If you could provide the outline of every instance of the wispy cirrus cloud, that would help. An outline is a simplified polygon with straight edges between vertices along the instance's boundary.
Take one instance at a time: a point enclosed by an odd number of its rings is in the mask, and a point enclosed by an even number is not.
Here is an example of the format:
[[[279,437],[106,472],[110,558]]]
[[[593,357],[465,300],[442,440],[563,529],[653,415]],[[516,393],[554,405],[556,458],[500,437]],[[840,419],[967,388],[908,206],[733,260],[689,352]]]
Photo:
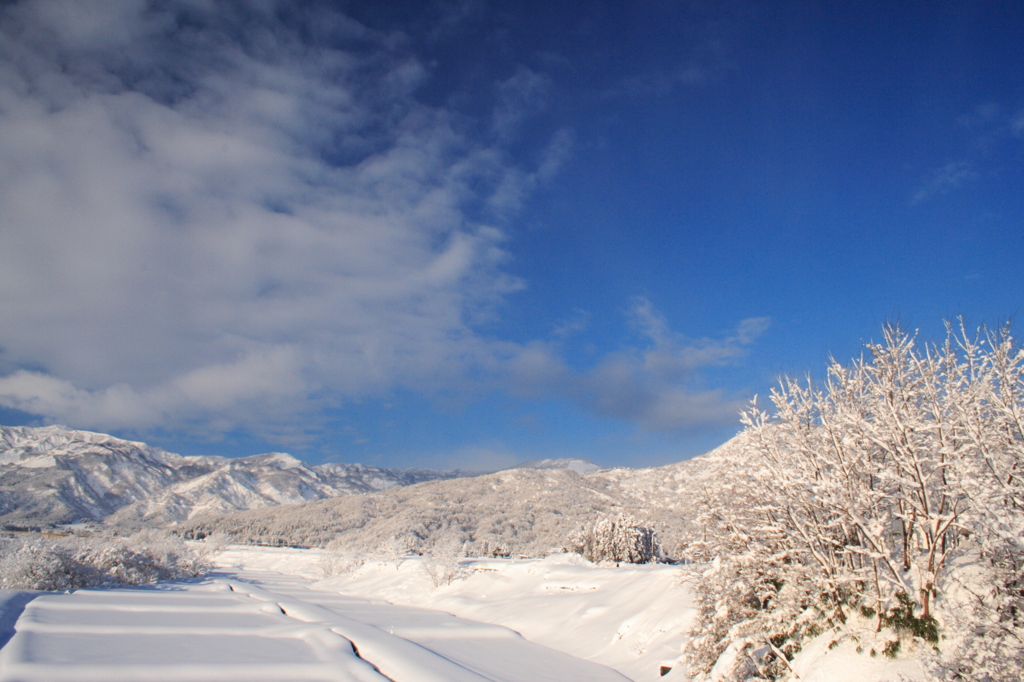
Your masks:
[[[919,204],[961,188],[967,184],[977,180],[979,176],[972,163],[968,161],[952,161],[939,168],[934,170],[930,174],[913,194],[910,201],[911,205]]]
[[[985,178],[990,178],[999,175],[1001,166],[1005,163],[1002,153],[1016,148],[1024,134],[1024,109],[1013,113],[997,101],[987,101],[979,104],[969,111],[957,117],[956,121],[962,129],[968,132],[969,145],[962,159],[951,161],[931,170],[911,196],[909,203],[913,205],[924,203],[936,198],[962,189]]]
[[[1013,135],[1018,138],[1024,138],[1024,108],[1014,114],[1010,122],[1010,130]]]
[[[551,79],[545,75],[521,65],[512,76],[496,85],[497,104],[492,117],[492,128],[500,140],[510,140],[516,137],[522,124],[532,115],[540,113],[547,107],[550,94],[553,85]]]
[[[664,96],[678,88],[700,86],[707,84],[715,77],[711,70],[698,64],[685,64],[674,70],[643,73],[627,77],[615,84],[604,92],[604,97]]]
[[[622,77],[602,92],[604,98],[639,97],[661,97],[682,89],[707,86],[721,81],[724,76],[735,67],[731,54],[739,31],[744,22],[740,17],[745,11],[723,4],[724,14],[714,21],[695,5],[688,7],[690,21],[679,40],[688,45],[686,58],[674,64],[654,66]]]

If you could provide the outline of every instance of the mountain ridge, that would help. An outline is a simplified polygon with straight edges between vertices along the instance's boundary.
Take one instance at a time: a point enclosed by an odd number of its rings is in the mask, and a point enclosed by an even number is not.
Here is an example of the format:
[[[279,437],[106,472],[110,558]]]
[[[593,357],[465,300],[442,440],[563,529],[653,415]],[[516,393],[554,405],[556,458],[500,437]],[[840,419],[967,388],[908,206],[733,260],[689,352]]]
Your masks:
[[[271,452],[236,458],[213,456],[182,456],[139,441],[126,440],[107,434],[54,425],[41,427],[0,426],[0,527],[39,527],[82,522],[99,522],[132,526],[178,524],[195,517],[322,500],[346,495],[377,492],[424,482],[482,475],[460,470],[403,469],[339,463],[308,464],[287,453]],[[582,459],[546,459],[520,463],[511,469],[568,469],[579,472],[598,471],[599,466]]]
[[[354,493],[374,491],[431,480],[462,476],[459,470],[392,469],[359,464],[307,464],[286,453],[265,453],[239,458],[208,456],[182,456],[142,442],[118,438],[107,434],[55,426],[33,427],[0,426],[0,526],[48,526],[86,521],[154,525],[181,522],[198,513],[238,511],[260,507],[310,501]]]

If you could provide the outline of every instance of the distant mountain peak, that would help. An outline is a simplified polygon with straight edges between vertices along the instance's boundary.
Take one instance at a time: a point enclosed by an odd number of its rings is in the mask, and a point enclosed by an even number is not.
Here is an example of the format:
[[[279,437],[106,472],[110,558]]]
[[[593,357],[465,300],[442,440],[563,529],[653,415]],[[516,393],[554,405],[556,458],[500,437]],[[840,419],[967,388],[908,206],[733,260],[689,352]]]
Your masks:
[[[507,470],[516,469],[565,469],[574,471],[580,474],[590,473],[602,470],[601,467],[588,460],[577,458],[562,458],[558,459],[540,459],[527,461],[508,468]]]
[[[288,469],[309,466],[288,453],[274,452],[260,454],[244,457],[233,460],[236,465],[240,463],[253,464],[267,466],[273,466],[280,469]]]
[[[273,452],[234,459],[209,456],[183,457],[140,442],[123,440],[110,435],[55,426],[35,427],[0,427],[0,525],[43,526],[82,521],[160,524],[181,522],[201,512],[228,512],[326,499],[356,493],[374,492],[430,480],[454,478],[460,473],[425,470],[399,470],[348,464],[309,465],[287,453]]]

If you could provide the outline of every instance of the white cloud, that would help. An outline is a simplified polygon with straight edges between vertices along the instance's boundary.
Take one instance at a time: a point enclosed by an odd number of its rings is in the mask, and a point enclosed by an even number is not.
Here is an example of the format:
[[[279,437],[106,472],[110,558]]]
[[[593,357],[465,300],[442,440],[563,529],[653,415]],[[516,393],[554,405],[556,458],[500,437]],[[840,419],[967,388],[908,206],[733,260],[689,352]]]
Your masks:
[[[0,379],[0,404],[34,414],[59,416],[61,420],[71,424],[105,424],[112,428],[121,428],[152,424],[157,416],[150,405],[146,404],[131,387],[123,384],[108,386],[100,390],[90,392],[78,388],[69,382],[42,373],[20,370]]]
[[[721,339],[688,339],[671,331],[667,322],[646,298],[636,298],[630,312],[645,341],[637,347],[607,354],[586,371],[575,371],[561,359],[558,344],[536,342],[520,349],[508,365],[512,385],[522,395],[555,395],[572,400],[598,415],[636,423],[649,431],[684,431],[735,423],[745,402],[715,390],[694,389],[696,373],[707,368],[732,364],[746,355],[748,348],[770,325],[769,317],[750,318],[742,320],[735,335]]]
[[[746,353],[745,346],[749,344],[768,327],[769,318],[751,318],[742,321],[736,335],[723,340],[703,339],[685,339],[669,331],[667,322],[653,307],[647,299],[638,298],[634,300],[633,315],[637,324],[651,344],[642,354],[642,366],[645,371],[666,381],[674,381],[684,378],[698,368],[723,365],[735,360]]]
[[[401,48],[401,36],[379,35],[332,13],[272,21],[273,3],[161,3],[161,11],[144,2],[40,1],[6,6],[0,16],[0,319],[1,403],[57,420],[106,428],[168,426],[208,414],[226,424],[258,427],[316,405],[315,394],[361,395],[397,386],[435,385],[441,376],[456,381],[467,365],[486,360],[493,350],[466,323],[521,284],[500,270],[506,257],[501,229],[466,218],[470,214],[502,220],[492,197],[535,179],[508,164],[499,150],[479,145],[462,134],[444,110],[423,106],[412,94],[427,72]],[[315,36],[323,22],[334,22],[333,43],[299,40],[302,31]],[[351,45],[339,48],[337,35],[347,36]]]
[[[687,34],[678,36],[681,42],[689,45],[690,57],[670,68],[653,68],[624,77],[603,92],[603,96],[610,98],[662,97],[681,90],[703,87],[721,80],[727,73],[735,68],[730,52],[735,36],[729,22],[715,21],[709,22],[704,18],[692,17]]]
[[[966,128],[971,129],[983,129],[990,128],[994,125],[998,125],[1003,116],[1003,110],[1000,104],[997,102],[988,101],[978,105],[970,112],[957,117],[957,122]]]

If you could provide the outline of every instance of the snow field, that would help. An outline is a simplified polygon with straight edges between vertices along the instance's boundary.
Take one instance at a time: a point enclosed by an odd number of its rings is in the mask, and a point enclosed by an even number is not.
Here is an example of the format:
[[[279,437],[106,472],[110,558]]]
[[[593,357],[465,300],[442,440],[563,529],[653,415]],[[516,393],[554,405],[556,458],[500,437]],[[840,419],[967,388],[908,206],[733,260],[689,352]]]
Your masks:
[[[682,581],[680,568],[667,565],[596,565],[572,554],[556,554],[543,559],[462,559],[458,578],[435,589],[420,556],[409,556],[350,563],[350,573],[314,580],[331,566],[330,553],[319,550],[233,546],[216,557],[217,564],[235,571],[277,571],[304,578],[309,588],[339,595],[357,595],[379,606],[383,600],[392,605],[408,605],[444,611],[464,619],[503,626],[517,632],[530,641],[568,654],[613,668],[635,682],[687,682],[691,679],[679,657],[695,618],[690,584]],[[886,637],[876,634],[873,621],[852,616],[843,636],[831,630],[809,641],[791,664],[800,682],[913,682],[927,679],[919,661],[910,654],[892,659],[880,653]],[[673,667],[667,675],[659,676],[662,664]],[[386,614],[379,626],[388,630]],[[566,680],[582,679],[571,675]]]
[[[254,681],[301,682],[564,682],[626,682],[626,678],[611,669],[528,641],[509,628],[469,621],[444,612],[398,605],[310,588],[314,581],[302,576],[228,565],[204,580],[168,583],[146,588],[80,590],[66,593],[30,593],[9,591],[0,597],[4,625],[17,613],[14,635],[0,651],[0,682],[39,682],[57,680],[120,682],[237,682]],[[278,564],[283,557],[264,550],[244,552],[250,555],[269,554]]]
[[[582,659],[611,667],[636,682],[686,680],[676,663],[694,614],[687,585],[681,583],[679,568],[667,565],[595,565],[571,554],[556,554],[544,559],[465,559],[460,562],[460,575],[449,584],[435,588],[419,556],[367,561],[345,575],[321,579],[310,586],[319,590],[444,611],[462,618],[511,628],[530,641]],[[217,556],[217,563],[232,570],[258,569],[280,571],[315,579],[322,574],[324,551],[275,548],[245,548],[234,546]],[[671,676],[659,677],[663,661],[676,667]]]
[[[70,594],[45,594],[29,602],[17,623],[17,633],[0,652],[0,681],[72,680],[115,682],[122,680],[200,681],[231,680],[366,680],[382,679],[366,663],[358,659],[341,638],[331,638],[321,629],[296,622],[269,604],[260,603],[232,592],[226,582],[214,582],[178,590],[83,590]]]

